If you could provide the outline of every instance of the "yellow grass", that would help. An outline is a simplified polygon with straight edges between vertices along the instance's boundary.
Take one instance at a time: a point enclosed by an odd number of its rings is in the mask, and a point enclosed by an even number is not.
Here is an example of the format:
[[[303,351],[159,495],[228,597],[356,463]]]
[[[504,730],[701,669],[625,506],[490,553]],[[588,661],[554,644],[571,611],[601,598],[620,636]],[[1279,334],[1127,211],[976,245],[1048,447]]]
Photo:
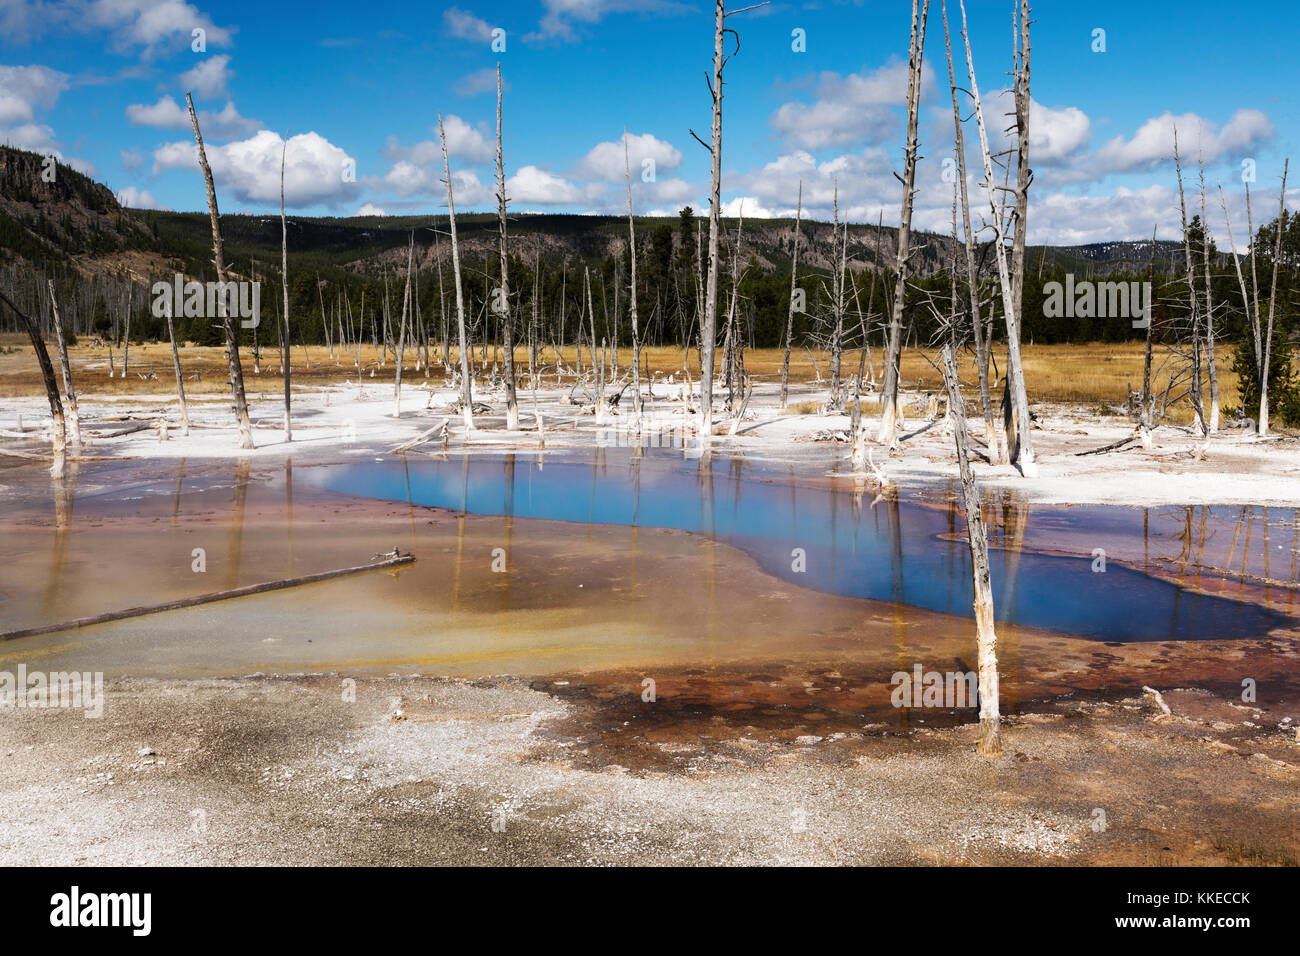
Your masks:
[[[1141,389],[1143,352],[1141,343],[1109,344],[1095,343],[1082,345],[1031,345],[1023,348],[1028,390],[1032,401],[1121,405],[1129,386]],[[129,378],[121,378],[121,348],[113,350],[119,377],[108,378],[108,350],[83,343],[69,349],[77,391],[98,394],[168,393],[174,387],[170,346],[163,342],[131,346]],[[336,349],[333,360],[323,345],[309,346],[305,354],[301,345],[293,347],[291,369],[295,386],[335,384],[356,376],[355,353]],[[41,394],[42,384],[30,344],[23,335],[0,335],[0,396]],[[188,347],[181,350],[187,395],[210,396],[227,392],[226,363],[221,347]],[[939,390],[942,386],[939,374],[926,358],[937,359],[936,352],[904,350],[900,372],[904,389]],[[249,348],[241,355],[248,392],[271,392],[279,387],[278,355],[274,348],[262,348],[261,373],[256,373]],[[745,352],[746,367],[758,381],[779,382],[783,356],[780,349],[758,349]],[[683,355],[681,348],[651,347],[643,350],[643,361],[660,374],[682,373]],[[1225,406],[1238,403],[1236,376],[1231,371],[1232,349],[1223,345],[1217,352],[1221,401]],[[379,367],[380,352],[367,344],[360,351],[364,379],[377,383],[393,375],[393,363]],[[810,383],[816,378],[808,350],[796,350],[791,353],[791,382]],[[1158,394],[1167,382],[1168,372],[1162,369],[1166,353],[1157,347],[1153,359],[1153,383]],[[422,372],[414,372],[415,352],[407,350],[404,378],[412,384],[425,380]],[[976,378],[973,356],[965,355],[960,362],[963,381],[973,386]],[[859,352],[844,354],[842,371],[846,380],[857,372]],[[474,349],[475,368],[483,372],[492,366],[494,351],[489,345],[485,364],[481,347]],[[823,381],[829,379],[830,354],[818,351],[815,358]],[[546,346],[541,361],[552,373],[543,382],[553,383],[554,350]],[[516,365],[521,379],[527,372],[527,350],[516,349]],[[697,353],[692,349],[686,357],[691,378],[698,380]],[[578,359],[577,348],[563,349],[565,366],[575,368]],[[872,354],[877,380],[881,374],[882,350],[878,346]],[[626,367],[632,359],[630,347],[619,348],[619,365]],[[590,368],[593,353],[584,346],[581,357],[584,371]],[[436,352],[430,380],[443,380]],[[1005,350],[994,351],[999,370],[1005,370]],[[197,370],[202,381],[187,380]],[[140,373],[158,376],[141,380]]]

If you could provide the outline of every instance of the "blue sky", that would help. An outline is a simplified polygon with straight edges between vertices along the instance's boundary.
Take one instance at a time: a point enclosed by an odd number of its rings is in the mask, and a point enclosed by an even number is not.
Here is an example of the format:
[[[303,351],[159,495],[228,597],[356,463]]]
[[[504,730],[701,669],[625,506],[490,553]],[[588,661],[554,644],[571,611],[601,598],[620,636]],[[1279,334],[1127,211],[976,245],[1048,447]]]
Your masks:
[[[708,136],[712,6],[699,0],[548,0],[499,4],[468,0],[446,6],[374,0],[364,3],[188,3],[181,0],[0,0],[0,141],[58,155],[106,183],[129,205],[188,210],[202,209],[204,196],[183,104],[186,88],[194,91],[224,212],[278,210],[281,136],[288,132],[288,205],[297,214],[432,213],[446,209],[435,117],[441,110],[447,123],[458,209],[487,209],[493,201],[494,69],[499,61],[505,77],[505,149],[513,210],[615,212],[623,209],[622,134],[629,131],[637,212],[672,214],[684,204],[707,208],[708,155],[687,130]],[[1216,182],[1223,180],[1240,243],[1245,222],[1240,163],[1255,161],[1255,218],[1274,214],[1283,157],[1297,154],[1297,109],[1289,70],[1300,14],[1291,3],[1259,0],[1243,15],[1219,2],[1041,2],[1034,7],[1031,241],[1066,243],[1178,234],[1177,194],[1170,149],[1176,122],[1193,190],[1198,149],[1206,158],[1212,225],[1223,239]],[[728,66],[724,143],[724,209],[755,216],[792,214],[800,179],[810,216],[828,219],[836,182],[843,216],[855,221],[897,221],[910,10],[907,0],[779,2],[729,20],[741,33],[741,50]],[[943,179],[941,160],[951,153],[952,127],[939,1],[932,0],[926,48],[916,222],[923,229],[948,229],[952,185]],[[1004,127],[1013,0],[969,0],[971,39],[990,134]],[[505,29],[505,52],[491,50],[492,29]],[[795,29],[806,34],[806,52],[791,49]],[[205,50],[192,50],[194,29],[205,30]],[[1092,51],[1096,29],[1105,30],[1105,52]],[[654,160],[653,181],[641,181],[646,159]],[[953,0],[948,15],[955,29],[961,14]],[[1300,204],[1300,191],[1288,188],[1288,205]]]

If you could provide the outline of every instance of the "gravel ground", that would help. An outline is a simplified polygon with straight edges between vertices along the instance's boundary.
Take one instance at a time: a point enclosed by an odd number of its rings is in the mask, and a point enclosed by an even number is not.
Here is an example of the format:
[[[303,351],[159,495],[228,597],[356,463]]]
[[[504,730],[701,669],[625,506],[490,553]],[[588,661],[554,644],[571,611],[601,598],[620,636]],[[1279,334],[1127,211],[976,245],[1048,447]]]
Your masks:
[[[656,770],[628,768],[600,744],[606,705],[562,699],[516,679],[359,678],[351,687],[340,674],[194,681],[121,679],[110,681],[102,720],[67,710],[0,711],[0,864],[57,864],[636,864],[1147,864],[1296,863],[1300,845],[1300,754],[1289,722],[1194,691],[1166,692],[1174,716],[1164,718],[1138,700],[1070,704],[1013,719],[1005,730],[1006,757],[991,761],[975,757],[971,725],[900,734],[877,727],[777,741],[760,733],[704,734],[683,725],[675,739],[641,742],[657,752]]]

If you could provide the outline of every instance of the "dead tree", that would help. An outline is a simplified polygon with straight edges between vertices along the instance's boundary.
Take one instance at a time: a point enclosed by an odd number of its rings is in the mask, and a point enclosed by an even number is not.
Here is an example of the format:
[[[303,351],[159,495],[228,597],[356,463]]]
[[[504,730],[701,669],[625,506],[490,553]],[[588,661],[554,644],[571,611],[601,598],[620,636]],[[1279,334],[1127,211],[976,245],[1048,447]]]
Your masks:
[[[1021,458],[1033,459],[1030,435],[1032,419],[1029,413],[1021,350],[1021,338],[1027,229],[1028,191],[1032,175],[1029,163],[1031,104],[1030,89],[1030,12],[1028,0],[1019,0],[1018,17],[1013,13],[1013,26],[1018,19],[1018,48],[1014,52],[1015,65],[1013,90],[1017,137],[1016,152],[1016,182],[1013,211],[1014,222],[1011,269],[1014,313],[1007,313],[1008,336],[1007,381],[1014,407],[1017,430],[1017,445],[1022,447]]]
[[[1144,445],[1148,442],[1151,424],[1153,404],[1151,370],[1152,362],[1152,350],[1154,330],[1150,314],[1146,318],[1144,342],[1143,384],[1141,396],[1140,426],[1144,437]],[[1153,233],[1150,260],[1150,271],[1153,290],[1156,276],[1155,269],[1155,256],[1158,227],[1158,223],[1153,226]]]
[[[281,181],[282,268],[283,322],[282,365],[284,391],[284,433],[286,442],[292,441],[291,415],[290,327],[289,322],[289,289],[287,275],[287,221],[285,211],[285,170],[288,137],[287,132],[282,146]]]
[[[960,0],[962,15],[962,32],[972,97],[980,140],[984,177],[984,184],[990,207],[1002,302],[1008,333],[1008,389],[1010,393],[1012,418],[1008,432],[1009,456],[1025,477],[1034,477],[1037,473],[1030,434],[1031,422],[1022,374],[1012,377],[1011,365],[1020,370],[1019,320],[1016,311],[1015,296],[1006,247],[1004,225],[1004,202],[1000,199],[993,171],[993,161],[984,120],[968,33],[964,0]]]
[[[80,447],[82,443],[80,431],[77,398],[71,375],[70,364],[55,292],[54,279],[47,279],[48,290],[52,311],[52,318],[55,331],[65,393],[67,397],[67,406],[69,437],[73,447]]]
[[[801,221],[802,197],[802,181],[799,180],[796,219],[791,271],[791,289],[787,320],[781,382],[780,403],[781,409],[785,409],[788,401],[788,385],[790,357],[792,344],[793,324],[796,307],[798,259]]]
[[[497,184],[500,273],[501,284],[499,301],[503,307],[500,313],[503,327],[504,363],[507,416],[507,429],[513,431],[519,428],[514,365],[513,321],[509,309],[509,289],[507,267],[506,183],[504,169],[502,139],[502,92],[501,69],[498,63],[497,72]]]
[[[948,417],[952,426],[967,527],[967,539],[971,560],[973,607],[976,624],[978,663],[979,730],[977,741],[977,754],[989,757],[1001,757],[999,686],[997,647],[986,528],[983,521],[981,495],[971,467],[968,426],[958,373],[957,355],[963,331],[959,319],[955,253],[950,269],[950,291],[947,319],[933,302],[930,307],[939,324],[938,336],[942,342],[940,369],[947,393]],[[952,225],[954,246],[956,242],[957,190],[954,185]]]
[[[1,290],[0,300],[12,310],[28,335],[40,366],[52,417],[52,440],[53,462],[50,474],[56,478],[63,478],[66,459],[66,428],[63,408],[52,364],[38,325],[30,316],[19,309]]]
[[[1205,293],[1205,315],[1207,358],[1211,404],[1208,427],[1211,434],[1218,433],[1220,416],[1219,401],[1219,386],[1215,352],[1215,335],[1213,319],[1213,297],[1210,268],[1208,221],[1206,214],[1206,195],[1203,157],[1198,154],[1198,159],[1200,186],[1202,241],[1201,246]],[[1151,333],[1149,324],[1147,334],[1149,340]]]
[[[978,662],[979,731],[977,741],[977,754],[988,757],[1001,757],[999,685],[996,632],[986,529],[982,517],[980,492],[975,480],[970,461],[966,416],[960,390],[954,344],[944,343],[942,354],[943,375],[948,396],[949,414],[952,422],[967,526],[967,538],[971,559],[974,610],[976,622]]]
[[[979,284],[974,251],[974,238],[971,222],[965,158],[964,125],[962,121],[952,56],[949,26],[944,1],[941,9],[944,26],[946,54],[953,108],[957,171],[963,228],[965,259],[971,321],[977,362],[980,405],[985,424],[985,440],[991,460],[999,465],[1007,463],[1006,435],[994,418],[989,382],[989,356],[991,345],[984,333],[980,310]]]
[[[453,270],[459,341],[459,360],[461,372],[461,403],[466,431],[473,430],[472,390],[466,333],[464,305],[454,208],[453,189],[444,127],[441,112],[438,118],[441,147],[443,156],[447,190],[450,235],[452,247]]]
[[[735,390],[740,372],[737,358],[739,349],[738,308],[738,293],[741,276],[739,272],[741,253],[741,242],[743,231],[743,198],[738,208],[737,231],[731,264],[731,292],[728,309],[723,354],[725,373],[724,383],[728,393],[726,406],[728,411],[735,411]]]
[[[739,52],[739,33],[724,26],[727,17],[766,5],[766,1],[729,12],[725,10],[725,0],[715,0],[715,18],[713,72],[711,80],[706,78],[712,99],[711,143],[706,146],[711,156],[710,214],[708,244],[708,269],[704,293],[705,297],[700,336],[701,394],[698,430],[702,442],[708,442],[712,433],[712,395],[716,334],[719,255],[723,82],[723,71],[730,57],[724,54],[725,34],[730,33],[736,41],[736,50],[731,56]],[[691,129],[691,135],[704,146],[703,142]]]
[[[238,433],[238,441],[240,449],[250,449],[254,448],[234,324],[227,305],[226,290],[227,277],[219,219],[219,214],[213,178],[206,156],[203,141],[191,95],[187,92],[186,97],[197,146],[198,159],[205,179],[213,240],[214,256],[213,261],[221,291],[218,296],[219,310],[224,330],[229,371],[229,378]]]
[[[840,240],[839,261],[832,274],[832,302],[833,324],[830,337],[831,353],[831,375],[829,408],[838,408],[842,406],[841,380],[845,302],[844,286],[847,267],[847,242],[848,228],[846,222],[842,236],[839,235],[838,206],[838,176],[834,177],[833,196],[832,251],[833,252],[836,238]]]
[[[882,412],[878,441],[891,447],[897,443],[898,427],[898,400],[902,337],[902,322],[909,271],[910,237],[916,167],[918,159],[918,126],[922,61],[929,0],[925,0],[918,12],[918,1],[913,0],[909,53],[909,72],[907,102],[908,119],[905,152],[904,173],[901,178],[903,190],[896,258],[894,299],[891,311],[881,404]]]
[[[133,285],[128,276],[126,294],[126,305],[124,318],[125,328],[123,343],[123,359],[122,378],[126,380],[129,363],[129,345],[131,310],[133,291]]]
[[[854,276],[850,272],[849,280],[853,290],[854,308],[859,320],[859,330],[862,337],[854,398],[855,404],[859,404],[864,380],[869,376],[874,390],[874,368],[872,360],[870,342],[870,315],[874,299],[875,271],[872,269],[868,308],[865,314],[861,309],[858,289]]]
[[[182,429],[182,434],[187,437],[190,432],[190,427],[187,404],[184,390],[183,377],[174,325],[173,306],[172,299],[169,295],[164,301],[166,320],[173,361],[173,365],[176,382]]]
[[[626,127],[624,133],[625,157],[625,176],[627,188],[629,230],[630,280],[630,318],[633,342],[632,384],[633,390],[633,412],[636,428],[640,429],[642,414],[640,387],[640,341],[638,327],[638,319],[635,228],[634,224],[630,175],[630,162]]]
[[[1180,220],[1182,228],[1192,345],[1190,360],[1190,375],[1189,398],[1198,423],[1202,437],[1208,436],[1209,432],[1204,413],[1202,392],[1200,322],[1198,315],[1199,302],[1195,285],[1195,271],[1192,255],[1181,169],[1176,126],[1173,132],[1174,155],[1180,202]]]
[[[408,249],[408,265],[405,283],[396,355],[395,382],[393,413],[393,418],[400,418],[400,403],[401,383],[404,360],[404,352],[406,341],[405,333],[411,310],[414,237],[413,231],[410,237]]]
[[[1253,334],[1257,375],[1262,368],[1263,351],[1259,315],[1257,308],[1252,308],[1251,298],[1248,293],[1235,243],[1230,217],[1222,184],[1218,184],[1231,254],[1237,276],[1243,303],[1243,308],[1246,313],[1248,328]]]
[[[1278,217],[1276,221],[1276,231],[1271,284],[1268,320],[1264,336],[1262,362],[1259,376],[1260,386],[1260,399],[1258,433],[1261,438],[1267,435],[1269,424],[1268,383],[1271,358],[1271,342],[1274,326],[1278,273],[1281,256],[1282,237],[1286,227],[1285,188],[1289,159],[1284,161],[1280,193]],[[73,420],[75,423],[75,403]]]
[[[534,404],[536,412],[537,396],[539,355],[538,322],[540,283],[540,240],[536,239],[535,246],[534,281],[533,290],[531,319],[529,333],[529,367],[530,385],[534,394]]]

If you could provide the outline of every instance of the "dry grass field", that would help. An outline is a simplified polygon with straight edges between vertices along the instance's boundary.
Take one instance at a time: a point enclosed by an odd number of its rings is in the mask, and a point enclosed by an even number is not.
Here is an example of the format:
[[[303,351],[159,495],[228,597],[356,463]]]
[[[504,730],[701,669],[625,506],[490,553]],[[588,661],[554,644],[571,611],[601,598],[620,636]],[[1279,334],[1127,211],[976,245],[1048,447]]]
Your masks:
[[[1030,400],[1116,406],[1124,401],[1127,387],[1141,387],[1143,356],[1142,345],[1096,343],[1084,345],[1028,345],[1023,349]],[[118,376],[108,378],[108,350],[83,343],[69,349],[77,391],[101,395],[169,392],[173,376],[170,349],[166,342],[131,346],[128,378],[121,378],[121,348],[113,352]],[[0,397],[41,394],[42,386],[31,346],[23,335],[0,335]],[[294,347],[291,362],[294,385],[307,386],[334,384],[355,376],[356,352],[330,354],[324,346]],[[226,391],[225,357],[221,347],[188,347],[180,350],[188,394],[211,395]],[[248,392],[273,391],[279,386],[279,361],[276,349],[263,348],[259,372],[255,371],[251,349],[241,354]],[[903,387],[939,390],[941,377],[927,359],[936,355],[908,349],[902,357]],[[805,384],[830,375],[830,355],[799,350],[791,353],[791,380]],[[746,351],[747,368],[758,380],[778,381],[783,357],[779,348]],[[682,371],[683,354],[679,348],[646,348],[644,358],[651,370],[666,374]],[[1217,354],[1222,405],[1237,405],[1236,377],[1231,371],[1232,349],[1223,345]],[[381,368],[379,352],[368,345],[361,346],[363,377],[391,377],[392,361]],[[1158,349],[1153,358],[1153,377],[1159,391],[1167,381],[1163,351]],[[411,384],[424,379],[423,372],[414,372],[415,352],[406,351],[406,378]],[[857,373],[859,351],[844,354],[843,371],[846,378]],[[481,347],[473,351],[477,368],[486,370],[492,366],[494,351],[489,345],[485,364]],[[963,357],[963,376],[973,384],[976,375],[971,355]],[[553,374],[555,355],[549,346],[542,351],[545,369]],[[577,364],[577,349],[564,349],[564,363],[571,369]],[[527,368],[527,350],[518,348],[515,361],[522,374]],[[875,348],[872,357],[879,379],[883,350]],[[695,351],[688,355],[691,376],[699,376]],[[622,366],[631,361],[631,349],[623,347],[618,354]],[[590,349],[582,349],[583,369],[591,365]],[[442,380],[436,361],[430,377]],[[1181,410],[1170,408],[1173,418],[1187,417]],[[1004,354],[995,356],[1003,368]]]

